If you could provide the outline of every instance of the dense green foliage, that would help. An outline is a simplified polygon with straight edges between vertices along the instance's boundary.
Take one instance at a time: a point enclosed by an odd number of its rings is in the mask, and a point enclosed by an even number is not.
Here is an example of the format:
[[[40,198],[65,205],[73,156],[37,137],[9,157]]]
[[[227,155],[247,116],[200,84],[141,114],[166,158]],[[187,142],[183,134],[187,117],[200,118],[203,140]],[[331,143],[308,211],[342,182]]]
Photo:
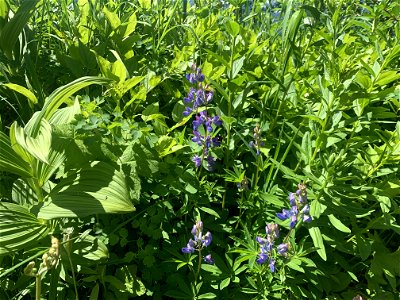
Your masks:
[[[0,299],[150,299],[399,299],[400,287],[400,169],[400,4],[394,0],[337,1],[287,0],[246,1],[54,0],[4,0],[0,5]],[[311,217],[293,224],[276,215],[293,204],[288,192],[306,191]],[[183,115],[191,86],[213,94],[213,99],[190,114]],[[275,266],[260,263],[260,246],[277,231],[273,223],[279,224],[280,235],[273,238],[289,247],[270,250]],[[199,86],[188,81],[185,75],[198,71],[206,76]],[[210,117],[219,116],[211,125],[192,126],[205,114]],[[196,139],[198,133],[214,140],[210,149]],[[216,163],[208,170],[206,156]],[[304,208],[299,216],[307,216]]]

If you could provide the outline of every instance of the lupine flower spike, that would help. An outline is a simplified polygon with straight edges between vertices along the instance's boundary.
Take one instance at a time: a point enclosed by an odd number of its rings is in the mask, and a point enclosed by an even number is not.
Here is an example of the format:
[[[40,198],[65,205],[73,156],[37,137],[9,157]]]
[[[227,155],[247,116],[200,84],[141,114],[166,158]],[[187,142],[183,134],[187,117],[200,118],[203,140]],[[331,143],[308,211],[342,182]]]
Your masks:
[[[258,155],[260,155],[260,151],[261,147],[265,144],[261,141],[261,131],[260,124],[257,124],[253,131],[253,136],[254,140],[252,140],[249,144],[249,145],[251,148],[255,148],[257,156]]]
[[[187,80],[193,85],[190,89],[188,95],[184,99],[184,103],[187,105],[183,115],[188,116],[192,113],[197,113],[193,122],[193,136],[192,141],[196,143],[200,146],[202,146],[202,151],[201,155],[194,155],[192,158],[196,168],[202,166],[202,162],[206,160],[208,170],[212,172],[215,162],[215,160],[210,151],[210,148],[220,146],[220,138],[211,136],[215,129],[215,127],[222,126],[222,121],[219,116],[209,116],[206,109],[199,111],[201,106],[207,108],[207,105],[212,101],[213,93],[208,86],[203,84],[205,77],[200,68],[199,69],[194,63],[192,66],[192,73],[186,75]]]
[[[302,182],[298,186],[298,190],[294,193],[289,193],[289,199],[291,207],[290,209],[283,209],[282,212],[277,214],[277,217],[282,220],[290,219],[290,223],[289,226],[291,229],[295,227],[298,221],[301,217],[303,221],[308,223],[312,221],[312,217],[309,214],[310,207],[307,201],[307,192],[306,187]]]
[[[193,236],[193,240],[192,237],[187,244],[186,247],[184,247],[180,250],[184,253],[192,253],[195,251],[200,251],[207,247],[211,244],[212,240],[212,234],[209,232],[203,235],[203,222],[199,220],[193,226],[191,232]],[[213,258],[212,258],[211,254],[207,254],[203,259],[206,263],[213,264],[214,262]]]

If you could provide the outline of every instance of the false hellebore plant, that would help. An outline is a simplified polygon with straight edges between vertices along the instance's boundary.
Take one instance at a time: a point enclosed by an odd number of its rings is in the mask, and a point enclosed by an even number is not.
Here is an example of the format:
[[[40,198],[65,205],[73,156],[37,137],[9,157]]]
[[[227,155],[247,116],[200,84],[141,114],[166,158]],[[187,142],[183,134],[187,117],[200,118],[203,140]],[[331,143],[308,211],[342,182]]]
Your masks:
[[[312,218],[309,214],[309,206],[307,203],[307,192],[306,187],[303,183],[299,183],[297,193],[290,193],[289,198],[291,210],[283,209],[282,213],[278,213],[277,217],[281,220],[291,219],[289,226],[290,230],[284,239],[283,242],[274,248],[275,242],[279,237],[280,233],[278,224],[272,223],[267,224],[265,228],[266,236],[264,237],[257,236],[256,240],[260,246],[260,251],[258,255],[258,259],[255,261],[259,264],[263,264],[268,261],[271,272],[275,272],[275,264],[277,255],[288,257],[291,247],[290,243],[288,242],[291,231],[298,224],[298,220],[302,220],[304,222],[311,222]]]
[[[210,148],[220,146],[220,141],[218,137],[212,136],[216,126],[221,126],[222,122],[219,116],[209,116],[207,110],[207,105],[212,101],[213,93],[210,89],[209,86],[204,84],[205,77],[200,68],[197,68],[195,64],[192,65],[192,73],[186,75],[187,79],[192,85],[187,96],[184,100],[186,107],[185,111],[183,113],[184,116],[188,116],[193,113],[197,114],[193,123],[193,136],[192,141],[202,147],[202,152],[200,155],[196,154],[191,158],[197,168],[203,165],[203,161],[206,161],[208,170],[212,172],[215,160],[211,153]]]

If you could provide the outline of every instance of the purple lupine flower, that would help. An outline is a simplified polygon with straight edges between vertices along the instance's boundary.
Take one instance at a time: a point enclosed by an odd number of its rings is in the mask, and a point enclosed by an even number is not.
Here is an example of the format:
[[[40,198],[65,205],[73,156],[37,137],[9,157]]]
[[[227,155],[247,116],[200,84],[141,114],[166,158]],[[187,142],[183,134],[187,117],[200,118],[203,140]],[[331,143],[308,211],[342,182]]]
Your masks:
[[[275,271],[275,266],[276,260],[271,258],[269,262],[269,266],[272,273],[276,272]]]
[[[297,215],[293,214],[292,213],[290,225],[289,226],[291,229],[294,228],[297,223]]]
[[[191,239],[190,239],[186,247],[183,247],[182,250],[183,253],[193,253],[195,250],[195,242]]]
[[[287,254],[288,249],[288,245],[287,243],[283,243],[277,246],[277,250],[280,255],[282,255],[286,256]]]
[[[301,182],[298,186],[298,190],[294,193],[289,193],[289,199],[291,207],[290,210],[284,209],[283,208],[282,213],[278,213],[277,216],[280,220],[285,220],[290,218],[290,223],[289,225],[290,229],[294,228],[297,224],[299,219],[302,219],[303,221],[308,223],[312,221],[312,219],[309,215],[309,211],[310,209],[309,204],[306,203],[307,199],[307,193],[306,186]]]
[[[204,248],[209,246],[211,244],[212,240],[212,236],[210,232],[207,232],[204,236],[203,233],[203,222],[199,219],[193,226],[191,232],[193,236],[193,239],[190,239],[186,247],[183,247],[181,251],[184,253],[193,253],[195,250],[200,251]]]
[[[212,240],[212,236],[210,232],[207,232],[204,236],[202,240],[203,241],[203,245],[206,247],[207,247],[211,244]]]
[[[222,125],[222,121],[218,115],[216,117],[215,115],[212,119],[212,123],[213,122],[215,126],[220,126]]]
[[[282,213],[277,213],[277,217],[281,220],[285,220],[289,218],[290,216],[290,212],[291,211],[284,209],[283,208]]]
[[[192,159],[192,160],[195,164],[195,167],[200,167],[202,162],[201,157],[200,157],[197,155],[195,155]]]
[[[214,260],[211,255],[212,254],[210,254],[206,255],[203,259],[206,263],[210,264],[214,264],[215,261]]]
[[[215,147],[219,147],[221,144],[220,138],[219,137],[215,137],[211,139],[212,143],[212,146]]]
[[[296,194],[294,193],[289,193],[289,197],[290,203],[291,206],[295,206],[296,204]]]
[[[199,107],[204,106],[211,102],[213,97],[213,92],[206,83],[204,84],[205,77],[200,68],[198,68],[194,63],[191,68],[191,73],[186,75],[186,79],[193,85],[190,89],[188,95],[183,99],[186,106],[183,115],[188,116],[194,112],[197,113],[193,122],[193,136],[192,141],[203,147],[202,154],[202,158],[207,157],[207,166],[210,171],[212,170],[215,163],[214,157],[208,152],[211,147],[218,147],[221,143],[218,137],[212,137],[211,133],[214,131],[213,126],[222,126],[222,121],[218,115],[213,117],[207,116],[207,110],[203,110],[199,112]],[[192,160],[197,168],[202,165],[202,159],[197,155],[192,158]]]
[[[265,263],[268,258],[268,255],[264,253],[259,253],[258,255],[258,259],[255,261],[259,264],[261,264]]]
[[[209,155],[207,157],[207,162],[208,170],[211,171],[213,170],[213,166],[215,165],[215,161],[213,156]]]
[[[184,116],[189,116],[193,111],[190,107],[186,107],[184,112],[183,113]]]

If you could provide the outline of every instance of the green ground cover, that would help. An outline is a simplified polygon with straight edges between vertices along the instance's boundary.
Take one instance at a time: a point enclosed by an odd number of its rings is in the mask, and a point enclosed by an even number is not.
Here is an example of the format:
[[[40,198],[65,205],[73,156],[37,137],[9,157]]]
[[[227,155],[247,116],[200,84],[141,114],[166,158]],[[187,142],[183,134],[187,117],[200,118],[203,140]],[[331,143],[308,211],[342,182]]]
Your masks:
[[[400,170],[400,3],[394,0],[337,1],[289,0],[172,1],[168,0],[2,0],[0,4],[0,299],[354,299],[399,299],[400,289]]]

